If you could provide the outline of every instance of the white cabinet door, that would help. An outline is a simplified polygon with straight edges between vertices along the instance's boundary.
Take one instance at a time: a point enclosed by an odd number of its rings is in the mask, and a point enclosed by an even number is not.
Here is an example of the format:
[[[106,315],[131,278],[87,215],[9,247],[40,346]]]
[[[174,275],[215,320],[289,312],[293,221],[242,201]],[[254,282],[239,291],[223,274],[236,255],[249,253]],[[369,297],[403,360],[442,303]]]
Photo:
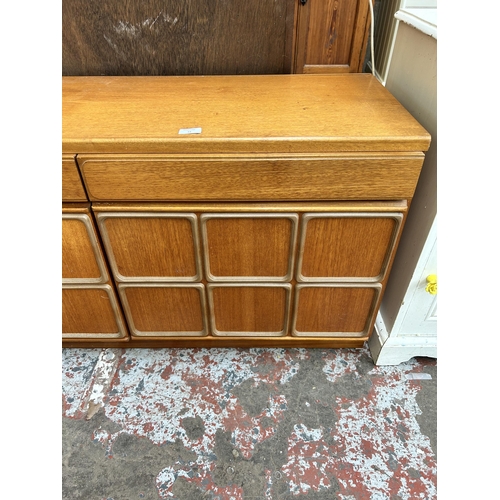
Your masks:
[[[392,329],[388,330],[382,316],[378,314],[375,324],[375,330],[370,338],[369,343],[372,356],[376,365],[395,365],[417,356],[437,357],[437,294],[432,294],[425,290],[428,284],[427,277],[431,275],[438,276],[437,265],[437,237],[436,232],[437,218],[436,216],[421,253],[414,273],[405,295]]]
[[[406,314],[403,319],[399,330],[399,335],[417,335],[426,336],[430,335],[435,336],[437,332],[437,293],[433,294],[426,290],[429,276],[437,276],[437,239],[433,240],[432,247],[418,279],[413,283],[414,291],[413,295],[410,300]]]

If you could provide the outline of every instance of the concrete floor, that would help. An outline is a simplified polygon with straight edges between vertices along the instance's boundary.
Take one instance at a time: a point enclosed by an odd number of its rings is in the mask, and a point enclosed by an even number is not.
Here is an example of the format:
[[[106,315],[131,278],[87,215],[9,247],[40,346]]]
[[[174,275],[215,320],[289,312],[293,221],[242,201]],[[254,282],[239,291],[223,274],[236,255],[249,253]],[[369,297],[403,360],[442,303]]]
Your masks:
[[[436,499],[437,471],[436,427],[436,359],[414,358],[395,367],[374,365],[368,349],[328,349],[62,349],[63,444],[62,457],[62,499],[111,500],[157,499],[197,500],[299,500],[303,499],[382,500]]]

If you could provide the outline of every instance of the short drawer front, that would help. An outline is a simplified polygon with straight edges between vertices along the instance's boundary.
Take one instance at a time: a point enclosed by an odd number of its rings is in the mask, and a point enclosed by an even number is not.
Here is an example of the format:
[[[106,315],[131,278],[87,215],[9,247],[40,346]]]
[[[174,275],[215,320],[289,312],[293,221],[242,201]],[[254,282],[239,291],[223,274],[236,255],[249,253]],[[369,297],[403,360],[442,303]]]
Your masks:
[[[62,332],[63,338],[87,338],[91,339],[108,338],[125,338],[127,333],[114,291],[110,285],[63,285],[62,294]]]
[[[88,201],[87,198],[74,157],[69,155],[68,156],[64,155],[62,159],[62,202],[84,202]]]
[[[104,259],[92,221],[89,215],[81,213],[76,214],[63,213],[62,218],[62,283],[105,283],[109,280]]]
[[[134,155],[78,155],[78,161],[90,200],[96,201],[217,201],[344,200],[375,200],[412,198],[424,156],[417,154],[377,156],[338,155],[334,156],[252,157],[248,156],[230,157],[215,156],[165,157],[157,155],[140,156]]]
[[[131,335],[139,337],[153,336],[157,337],[180,336],[204,336],[208,335],[205,288],[202,284],[128,284],[120,283],[118,288],[129,327]]]

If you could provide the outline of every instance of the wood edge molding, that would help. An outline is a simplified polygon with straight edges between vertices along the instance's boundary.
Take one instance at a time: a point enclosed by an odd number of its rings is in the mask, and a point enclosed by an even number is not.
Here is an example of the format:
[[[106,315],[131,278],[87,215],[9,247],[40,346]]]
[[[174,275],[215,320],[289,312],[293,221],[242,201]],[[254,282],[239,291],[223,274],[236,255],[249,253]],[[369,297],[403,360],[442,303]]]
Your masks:
[[[258,202],[252,203],[252,213],[275,213],[279,214],[293,211],[300,212],[342,212],[348,210],[352,213],[365,212],[406,212],[408,208],[407,200],[378,201],[354,201],[306,202]],[[249,213],[249,203],[215,202],[210,203],[200,202],[146,202],[102,203],[96,202],[91,205],[95,213],[120,212],[141,212],[148,211],[153,213],[162,212],[192,212],[195,207],[197,212],[226,213]]]
[[[240,138],[187,138],[182,139],[170,138],[127,138],[63,139],[63,153],[85,154],[100,153],[114,154],[126,152],[132,154],[159,154],[163,153],[172,154],[194,153],[198,154],[209,153],[223,154],[228,153],[302,153],[306,152],[341,153],[371,152],[376,153],[393,152],[408,153],[427,151],[430,145],[430,136],[423,136],[391,137],[351,137],[347,139],[343,137],[310,137],[298,138],[292,137]]]
[[[240,348],[316,348],[320,349],[341,348],[362,348],[369,337],[357,338],[350,338],[292,337],[218,337],[206,336],[208,337],[186,338],[177,337],[159,338],[154,337],[142,338],[133,337],[128,340],[123,339],[111,341],[110,339],[80,339],[63,340],[62,348],[190,348],[217,348],[221,347]]]

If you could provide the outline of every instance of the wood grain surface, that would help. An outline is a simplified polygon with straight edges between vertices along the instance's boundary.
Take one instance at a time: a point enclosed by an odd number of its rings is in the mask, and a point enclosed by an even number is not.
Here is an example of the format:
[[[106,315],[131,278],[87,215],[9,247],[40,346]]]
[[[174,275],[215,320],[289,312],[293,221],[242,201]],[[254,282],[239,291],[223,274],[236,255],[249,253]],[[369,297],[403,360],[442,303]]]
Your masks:
[[[366,39],[365,34],[369,26],[370,20],[368,15],[369,5],[367,0],[327,0],[317,1],[313,0],[298,8],[297,28],[294,67],[294,71],[298,73],[326,73],[349,72],[361,72],[366,52]]]
[[[203,303],[204,299],[204,291],[198,287],[186,287],[158,285],[151,286],[127,285],[119,284],[118,289],[123,301],[125,313],[129,321],[131,334],[139,336],[194,335],[204,335],[208,333],[205,324]]]
[[[63,155],[62,162],[62,177],[61,181],[62,185],[62,202],[84,202],[88,200],[82,183],[76,162],[75,155]]]
[[[193,281],[201,277],[199,266],[198,252],[193,233],[194,227],[193,218],[188,216],[182,217],[159,215],[143,213],[139,216],[130,215],[98,216],[98,221],[111,268],[117,281],[127,281],[128,279],[143,280],[158,278],[173,280],[186,280]]]
[[[89,234],[90,221],[86,224],[81,218],[63,218],[62,223],[62,275],[63,279],[97,279],[103,277],[97,259],[102,257],[96,254],[96,244],[91,241],[96,239],[95,233]],[[84,218],[91,219],[88,215],[79,215]]]
[[[107,285],[99,287],[62,288],[62,334],[68,336],[81,336],[90,335],[94,337],[105,336],[123,337],[125,332],[120,332],[117,320],[116,312],[110,299],[111,288]]]
[[[209,299],[213,328],[212,335],[245,335],[249,336],[262,335],[274,336],[287,334],[288,292],[290,285],[278,286],[233,286],[209,285]]]
[[[321,216],[309,218],[304,224],[302,254],[298,273],[306,279],[310,278],[328,280],[339,278],[371,279],[379,281],[383,278],[393,244],[399,224],[397,219],[390,217],[380,217]]]
[[[339,151],[370,152],[406,152],[427,151],[431,136],[371,74],[340,74],[336,75],[261,75],[237,76],[136,77],[64,77],[62,86],[63,138],[63,153],[177,153],[322,153]],[[179,134],[179,130],[200,127],[201,134]]]
[[[296,316],[293,331],[293,335],[302,335],[347,336],[351,335],[362,336],[370,335],[368,329],[371,324],[376,300],[378,295],[377,289],[365,287],[319,286],[298,286],[297,291],[297,297]]]
[[[218,216],[202,216],[206,266],[206,272],[208,277],[219,281],[239,279],[250,279],[257,280],[262,279],[282,281],[291,279],[293,267],[294,236],[295,232],[297,215],[288,217],[271,217],[254,215],[250,217],[238,217],[234,215]]]
[[[241,156],[166,157],[151,155],[79,155],[78,160],[89,197],[93,201],[219,201],[326,200],[375,200],[412,198],[415,189],[424,157],[422,153],[410,154],[385,154],[363,155],[346,153],[326,156]]]
[[[172,0],[148,0],[137,2],[126,0],[63,0],[62,5],[62,65],[63,75],[172,75],[257,74],[282,73],[290,72],[293,30],[294,0],[185,0],[181,2]]]

